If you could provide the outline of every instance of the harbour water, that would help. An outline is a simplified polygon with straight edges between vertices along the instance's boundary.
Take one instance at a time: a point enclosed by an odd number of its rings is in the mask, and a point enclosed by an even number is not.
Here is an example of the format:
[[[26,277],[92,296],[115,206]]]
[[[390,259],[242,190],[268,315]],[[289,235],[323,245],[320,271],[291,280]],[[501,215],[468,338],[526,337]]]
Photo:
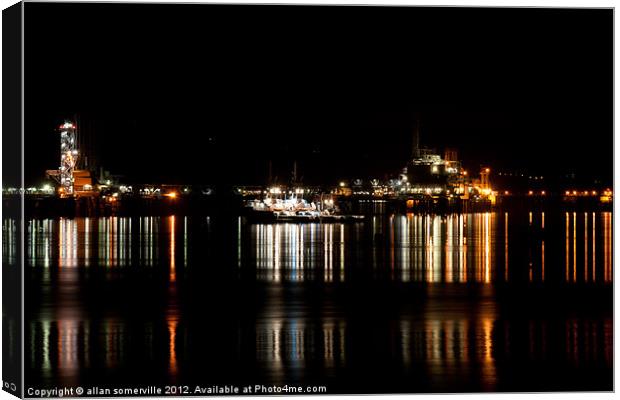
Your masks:
[[[326,386],[326,393],[612,390],[613,334],[612,295],[612,213],[557,210],[436,215],[373,215],[358,223],[298,223],[252,224],[240,217],[116,217],[28,220],[26,238],[25,309],[25,387],[45,388],[60,385],[115,387],[126,385],[309,385]],[[15,262],[14,220],[3,220],[3,258],[5,263]]]

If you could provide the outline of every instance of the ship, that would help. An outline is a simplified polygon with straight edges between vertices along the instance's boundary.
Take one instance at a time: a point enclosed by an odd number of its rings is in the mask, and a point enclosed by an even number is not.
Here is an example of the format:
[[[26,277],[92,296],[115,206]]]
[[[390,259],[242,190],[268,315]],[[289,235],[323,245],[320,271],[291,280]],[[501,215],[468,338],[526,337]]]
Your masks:
[[[297,195],[281,198],[277,196],[269,195],[262,199],[249,200],[245,202],[245,210],[244,215],[252,222],[357,222],[365,220],[363,215],[351,215],[341,214],[331,198],[317,201],[308,201]],[[270,194],[274,194],[272,190]]]

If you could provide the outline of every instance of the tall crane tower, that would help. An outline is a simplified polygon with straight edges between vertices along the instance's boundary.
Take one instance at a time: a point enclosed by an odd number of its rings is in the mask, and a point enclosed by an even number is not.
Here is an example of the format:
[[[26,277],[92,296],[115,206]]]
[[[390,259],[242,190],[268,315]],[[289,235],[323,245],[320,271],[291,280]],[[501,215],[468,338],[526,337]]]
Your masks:
[[[62,197],[74,196],[74,171],[76,167],[79,155],[77,139],[77,130],[74,123],[67,121],[59,126],[60,138],[60,166],[58,170],[48,170],[47,175],[56,180],[60,185],[59,191]]]

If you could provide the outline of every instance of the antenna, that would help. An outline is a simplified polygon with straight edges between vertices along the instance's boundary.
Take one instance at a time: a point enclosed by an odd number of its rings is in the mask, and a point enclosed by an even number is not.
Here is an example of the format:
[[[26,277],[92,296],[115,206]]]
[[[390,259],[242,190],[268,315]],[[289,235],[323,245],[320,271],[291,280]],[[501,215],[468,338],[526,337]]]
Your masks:
[[[415,113],[415,123],[413,131],[412,150],[412,158],[416,159],[420,157],[419,142],[419,119],[420,121],[419,113]]]
[[[295,184],[297,183],[297,162],[295,159],[293,163],[292,176],[292,183]]]

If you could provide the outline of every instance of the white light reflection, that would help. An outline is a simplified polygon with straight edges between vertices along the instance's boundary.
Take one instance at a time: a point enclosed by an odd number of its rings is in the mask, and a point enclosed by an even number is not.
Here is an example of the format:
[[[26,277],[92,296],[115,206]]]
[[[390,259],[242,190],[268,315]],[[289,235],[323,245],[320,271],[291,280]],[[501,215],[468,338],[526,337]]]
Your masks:
[[[257,268],[257,276],[262,279],[274,282],[287,281],[299,282],[321,276],[325,282],[343,281],[345,277],[346,266],[345,262],[347,230],[350,226],[343,224],[287,224],[256,224],[251,226],[253,243],[248,246],[254,250],[255,264]]]

